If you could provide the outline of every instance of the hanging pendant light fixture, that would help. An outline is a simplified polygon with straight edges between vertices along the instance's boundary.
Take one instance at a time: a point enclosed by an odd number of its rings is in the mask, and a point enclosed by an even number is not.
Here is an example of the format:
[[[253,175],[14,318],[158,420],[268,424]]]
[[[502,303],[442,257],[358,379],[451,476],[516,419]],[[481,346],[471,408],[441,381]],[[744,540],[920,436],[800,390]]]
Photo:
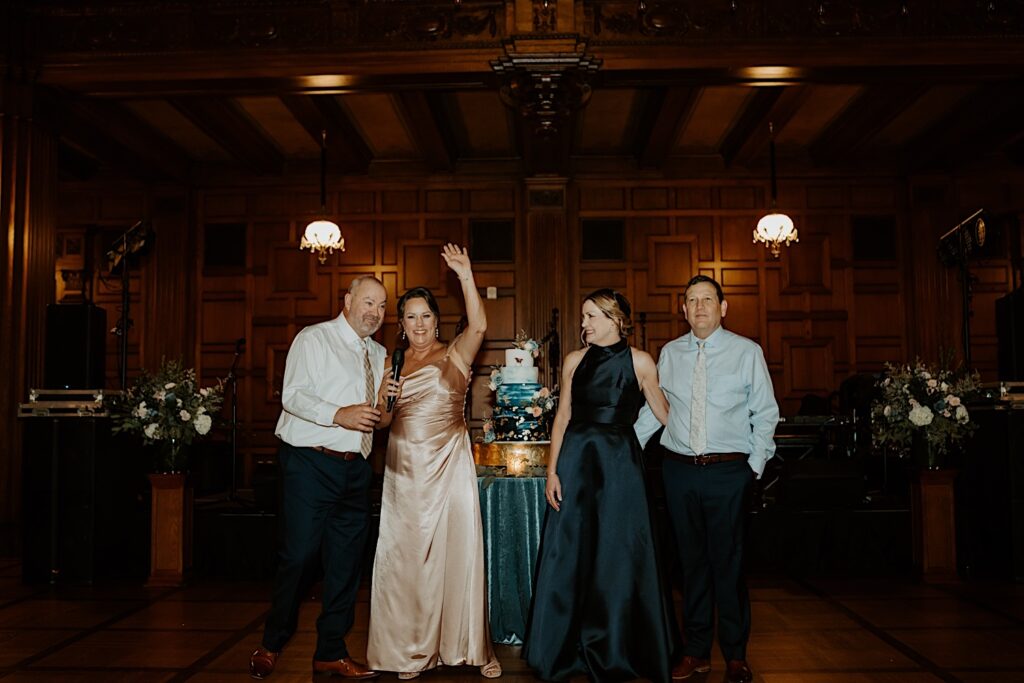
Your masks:
[[[328,254],[336,250],[345,251],[345,242],[338,225],[327,218],[326,205],[326,130],[322,130],[321,143],[321,172],[320,176],[321,204],[319,217],[307,225],[300,243],[300,250],[309,248],[311,252],[318,252],[318,259],[321,264],[325,263]]]
[[[763,242],[770,252],[773,259],[779,259],[781,246],[789,246],[791,242],[798,242],[798,232],[791,218],[786,214],[776,212],[777,194],[774,131],[773,124],[769,122],[770,146],[771,200],[770,207],[770,212],[760,219],[753,233],[753,243]]]

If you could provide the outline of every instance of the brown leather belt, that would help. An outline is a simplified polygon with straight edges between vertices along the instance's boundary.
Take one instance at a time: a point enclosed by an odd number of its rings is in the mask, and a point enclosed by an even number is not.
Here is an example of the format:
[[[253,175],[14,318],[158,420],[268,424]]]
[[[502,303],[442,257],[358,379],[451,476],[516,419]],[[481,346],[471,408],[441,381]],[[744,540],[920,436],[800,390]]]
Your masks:
[[[741,453],[715,453],[690,456],[676,453],[668,449],[664,449],[665,457],[680,462],[696,466],[705,466],[711,464],[726,462],[732,462],[742,460],[746,461],[749,455]]]
[[[337,457],[346,461],[351,461],[362,457],[361,453],[353,452],[344,452],[335,450],[321,446],[313,446],[313,450],[335,457]]]

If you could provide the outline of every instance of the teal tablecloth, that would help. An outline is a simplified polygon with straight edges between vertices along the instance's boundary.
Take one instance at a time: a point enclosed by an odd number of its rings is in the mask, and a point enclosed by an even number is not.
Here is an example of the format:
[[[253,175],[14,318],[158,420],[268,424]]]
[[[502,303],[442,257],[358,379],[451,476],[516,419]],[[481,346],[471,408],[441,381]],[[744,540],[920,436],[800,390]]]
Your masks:
[[[478,479],[484,539],[491,637],[494,642],[505,644],[520,644],[524,636],[531,600],[536,559],[546,507],[544,493],[545,479],[540,477],[524,478],[499,478],[483,477]]]

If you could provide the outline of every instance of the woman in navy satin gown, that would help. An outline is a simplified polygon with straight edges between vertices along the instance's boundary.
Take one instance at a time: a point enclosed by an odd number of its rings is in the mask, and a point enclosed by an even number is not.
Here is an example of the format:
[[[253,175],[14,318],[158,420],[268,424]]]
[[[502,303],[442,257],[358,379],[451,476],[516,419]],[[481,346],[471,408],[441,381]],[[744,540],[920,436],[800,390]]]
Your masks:
[[[656,366],[650,355],[629,346],[625,338],[631,332],[630,305],[623,295],[606,288],[590,294],[583,304],[582,337],[588,348],[570,353],[564,363],[561,401],[554,421],[546,490],[549,509],[542,536],[534,596],[523,656],[542,679],[559,681],[583,674],[598,682],[643,678],[669,682],[671,663],[677,643],[670,598],[661,577],[647,501],[641,449],[633,427],[645,397],[662,424],[667,420],[668,404],[659,387]]]

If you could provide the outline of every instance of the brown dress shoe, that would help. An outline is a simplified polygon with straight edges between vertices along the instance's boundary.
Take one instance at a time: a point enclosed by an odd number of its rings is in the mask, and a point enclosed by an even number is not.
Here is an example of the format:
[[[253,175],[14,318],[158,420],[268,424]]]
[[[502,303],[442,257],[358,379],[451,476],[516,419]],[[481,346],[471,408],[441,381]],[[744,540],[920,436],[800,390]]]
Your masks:
[[[710,659],[703,659],[691,656],[684,656],[681,662],[673,668],[671,675],[673,681],[685,680],[690,678],[696,673],[706,673],[711,670]]]
[[[267,677],[273,672],[279,652],[272,652],[260,646],[250,656],[249,670],[252,678],[261,680]]]
[[[379,677],[380,673],[370,669],[364,664],[359,663],[348,657],[337,660],[329,661],[313,660],[313,676],[336,676],[349,679],[369,679]]]
[[[751,683],[753,680],[753,674],[747,662],[743,660],[730,660],[727,664],[727,678],[728,683]]]

